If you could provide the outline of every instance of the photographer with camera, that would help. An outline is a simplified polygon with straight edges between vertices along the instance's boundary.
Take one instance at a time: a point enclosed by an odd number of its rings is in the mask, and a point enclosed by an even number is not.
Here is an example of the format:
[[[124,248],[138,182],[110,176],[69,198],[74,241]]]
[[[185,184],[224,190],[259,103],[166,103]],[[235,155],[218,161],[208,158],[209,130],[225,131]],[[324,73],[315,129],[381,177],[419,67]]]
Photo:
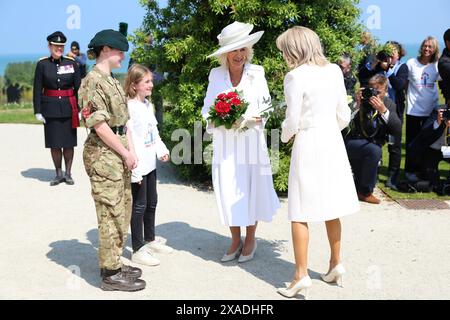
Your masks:
[[[382,145],[386,142],[388,134],[394,135],[398,135],[401,130],[401,122],[397,115],[395,103],[387,96],[388,84],[388,80],[384,75],[378,74],[370,79],[366,88],[361,88],[357,95],[357,110],[354,115],[349,127],[349,131],[345,136],[345,144],[352,169],[359,200],[377,205],[381,201],[372,194],[376,184],[377,178],[378,164],[381,158],[382,152]]]
[[[371,63],[367,63],[364,68],[360,70],[359,75],[361,86],[365,86],[370,78],[376,74],[384,74],[388,79],[388,96],[396,103],[396,112],[402,124],[405,105],[405,92],[408,82],[408,68],[400,59],[407,54],[400,43],[393,41],[388,41],[376,55],[375,59]],[[389,155],[388,178],[386,182],[386,186],[397,191],[397,180],[400,172],[402,131],[400,130],[398,135],[389,135],[389,143],[388,147]]]
[[[447,106],[450,106],[450,28],[445,31],[443,38],[445,46],[441,57],[438,63],[438,68],[440,76],[443,79],[439,82],[439,86],[445,99]]]
[[[439,192],[440,182],[440,175],[438,169],[439,162],[443,160],[449,162],[450,158],[450,149],[449,145],[450,141],[449,131],[450,123],[450,108],[444,105],[436,108],[425,122],[420,132],[410,145],[410,155],[414,165],[420,167],[423,180],[416,184],[416,190],[420,182],[428,182],[427,187],[429,192],[433,189]]]

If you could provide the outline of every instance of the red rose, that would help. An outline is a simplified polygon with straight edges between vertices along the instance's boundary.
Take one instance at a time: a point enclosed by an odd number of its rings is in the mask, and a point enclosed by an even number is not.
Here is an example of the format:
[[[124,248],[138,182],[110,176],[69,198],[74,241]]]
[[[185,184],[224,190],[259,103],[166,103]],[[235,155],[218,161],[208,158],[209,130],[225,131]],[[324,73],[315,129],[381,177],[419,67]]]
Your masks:
[[[231,105],[229,103],[222,101],[220,101],[216,103],[215,108],[216,112],[220,114],[225,114],[229,112],[230,111]]]
[[[237,106],[241,104],[241,100],[238,98],[232,98],[230,102],[231,102],[232,105]]]
[[[222,93],[218,95],[217,98],[219,100],[223,100],[227,99],[227,98],[226,94]]]
[[[230,92],[226,95],[227,99],[231,99],[239,97],[238,96],[238,94],[236,92],[232,91]]]

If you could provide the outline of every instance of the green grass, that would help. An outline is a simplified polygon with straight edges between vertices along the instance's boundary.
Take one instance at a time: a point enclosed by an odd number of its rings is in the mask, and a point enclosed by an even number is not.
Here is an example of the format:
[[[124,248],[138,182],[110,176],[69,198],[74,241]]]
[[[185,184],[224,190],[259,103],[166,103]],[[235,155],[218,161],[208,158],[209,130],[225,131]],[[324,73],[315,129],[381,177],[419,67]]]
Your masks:
[[[0,107],[0,123],[12,123],[33,124],[37,124],[42,123],[36,120],[33,111],[34,110],[30,108],[28,109],[21,108],[5,109]]]

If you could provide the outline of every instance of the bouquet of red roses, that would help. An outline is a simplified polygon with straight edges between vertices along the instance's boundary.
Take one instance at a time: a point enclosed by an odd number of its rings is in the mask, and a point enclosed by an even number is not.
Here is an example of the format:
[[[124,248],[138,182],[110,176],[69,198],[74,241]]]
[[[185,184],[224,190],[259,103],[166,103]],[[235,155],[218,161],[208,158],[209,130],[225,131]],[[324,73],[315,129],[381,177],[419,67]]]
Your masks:
[[[228,129],[232,128],[234,123],[239,123],[242,119],[243,114],[247,111],[248,104],[241,96],[238,91],[234,90],[227,93],[222,93],[218,95],[214,102],[214,104],[209,111],[209,115],[207,119],[213,123],[215,127],[224,126]]]

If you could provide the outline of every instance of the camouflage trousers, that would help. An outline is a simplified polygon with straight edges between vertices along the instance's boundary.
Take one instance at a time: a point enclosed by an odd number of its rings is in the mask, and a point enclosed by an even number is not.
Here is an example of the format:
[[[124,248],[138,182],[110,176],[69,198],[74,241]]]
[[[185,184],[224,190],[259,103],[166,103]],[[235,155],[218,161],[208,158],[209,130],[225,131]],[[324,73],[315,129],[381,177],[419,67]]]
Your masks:
[[[126,169],[120,156],[106,147],[86,143],[83,153],[83,159],[86,171],[90,178],[91,186],[91,193],[95,203],[98,223],[99,245],[98,251],[99,263],[100,268],[105,268],[109,270],[115,270],[122,267],[121,257],[126,240],[126,237],[130,223],[132,207],[131,186],[131,175],[130,171]]]

